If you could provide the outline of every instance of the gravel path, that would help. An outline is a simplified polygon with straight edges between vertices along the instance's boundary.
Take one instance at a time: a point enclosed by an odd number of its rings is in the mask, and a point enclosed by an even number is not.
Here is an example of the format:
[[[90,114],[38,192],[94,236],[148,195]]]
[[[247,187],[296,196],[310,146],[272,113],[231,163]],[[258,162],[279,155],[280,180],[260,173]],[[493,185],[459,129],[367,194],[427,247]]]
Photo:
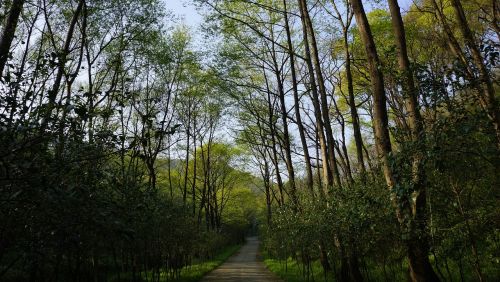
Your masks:
[[[262,261],[259,260],[257,256],[259,244],[257,237],[247,238],[247,243],[235,254],[219,267],[211,272],[200,281],[205,282],[213,282],[217,281],[226,282],[279,282],[283,280],[281,280],[267,269]]]

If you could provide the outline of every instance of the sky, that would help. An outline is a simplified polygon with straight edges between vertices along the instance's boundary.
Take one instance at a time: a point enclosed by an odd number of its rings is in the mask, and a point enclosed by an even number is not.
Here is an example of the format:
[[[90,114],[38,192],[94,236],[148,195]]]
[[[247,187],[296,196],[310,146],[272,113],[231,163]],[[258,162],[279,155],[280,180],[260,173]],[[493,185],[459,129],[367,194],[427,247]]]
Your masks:
[[[192,27],[197,27],[202,21],[202,16],[197,12],[195,7],[192,4],[192,0],[163,0],[167,9],[172,11],[174,14],[183,18],[183,23],[184,23]],[[398,0],[399,4],[403,12],[405,12],[414,0]],[[364,8],[368,8],[368,6]]]
[[[195,27],[199,25],[202,21],[202,16],[198,13],[193,5],[192,6],[191,0],[163,0],[167,9],[171,11],[176,15],[184,18],[182,23]]]
[[[195,7],[192,3],[192,0],[162,0],[165,4],[166,9],[170,10],[176,16],[181,17],[180,23],[184,23],[192,28],[192,30],[197,30],[200,24],[202,24],[203,18],[198,12]],[[373,1],[363,1],[365,5],[365,9],[369,12],[373,8],[381,8],[387,3],[384,0],[380,1],[376,1],[381,4],[369,5],[369,2],[373,3]],[[408,9],[408,7],[416,0],[398,0],[400,6],[403,13],[405,13]],[[199,41],[201,37],[199,33],[195,33],[195,41]],[[223,135],[227,136],[232,135],[229,133]],[[291,1],[297,1],[295,0],[288,0]],[[348,135],[348,140],[350,137]]]

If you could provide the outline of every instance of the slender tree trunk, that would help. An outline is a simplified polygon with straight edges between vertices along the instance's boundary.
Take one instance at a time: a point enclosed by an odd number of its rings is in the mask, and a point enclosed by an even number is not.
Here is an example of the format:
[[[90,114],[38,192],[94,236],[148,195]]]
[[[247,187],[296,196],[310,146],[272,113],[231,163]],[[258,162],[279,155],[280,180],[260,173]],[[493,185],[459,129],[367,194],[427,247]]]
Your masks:
[[[345,69],[348,91],[348,101],[353,127],[353,134],[356,147],[356,152],[359,170],[361,175],[362,181],[366,182],[366,169],[364,161],[364,156],[363,154],[364,146],[361,133],[359,117],[355,101],[353,81],[351,66],[351,57],[349,43],[348,39],[349,31],[352,21],[354,15],[351,10],[350,6],[346,6],[347,13],[345,23],[340,12],[334,0],[331,0],[333,7],[343,31],[343,43],[345,58]],[[344,128],[342,132],[344,136]],[[343,147],[345,149],[345,141]]]
[[[271,193],[270,188],[271,190],[270,175],[270,170],[268,162],[266,162],[264,157],[263,170],[262,173],[265,189],[266,204],[267,210],[266,217],[268,226],[270,226],[272,217],[271,200]],[[264,156],[265,156],[265,151],[263,155]]]
[[[324,179],[323,183],[327,190],[333,186],[333,176],[330,169],[327,144],[324,132],[324,124],[322,119],[321,108],[319,100],[319,96],[316,81],[314,69],[311,58],[311,53],[309,45],[309,39],[306,27],[306,22],[305,17],[301,16],[305,56],[305,60],[307,67],[310,80],[311,94],[316,122],[316,127],[321,151],[322,163],[323,179]],[[299,3],[301,14],[303,9],[302,10],[303,3],[299,0]]]
[[[426,195],[426,177],[424,173],[423,162],[423,157],[425,150],[423,125],[423,121],[419,110],[416,89],[414,84],[413,75],[407,52],[405,30],[397,0],[389,0],[389,5],[398,54],[398,61],[402,79],[403,94],[406,110],[408,114],[408,122],[411,133],[411,141],[417,145],[412,162],[412,197],[414,200],[411,204],[412,215],[409,233],[410,239],[409,252],[410,274],[412,281],[438,281],[439,279],[432,267],[428,257],[429,251],[427,228]]]
[[[474,76],[473,71],[470,67],[467,59],[460,46],[460,45],[453,32],[446,20],[446,18],[441,8],[435,0],[430,0],[431,4],[432,4],[436,14],[437,19],[441,22],[444,31],[448,39],[447,43],[449,47],[452,52],[459,60],[465,68],[467,75],[471,78]]]
[[[188,115],[188,124],[186,129],[186,133],[187,137],[186,139],[186,143],[185,170],[184,178],[183,191],[183,203],[186,204],[187,198],[187,189],[188,181],[189,161],[190,141],[190,133],[191,135],[190,128],[190,122],[191,124],[190,117],[191,115],[189,110]]]
[[[459,27],[467,45],[471,51],[474,64],[479,71],[479,77],[480,83],[476,84],[479,94],[479,100],[481,105],[486,112],[494,128],[497,140],[497,147],[500,151],[500,115],[498,102],[496,97],[493,83],[484,63],[482,56],[475,42],[473,34],[469,26],[462,7],[460,1],[451,1],[452,5],[454,9],[458,22]],[[436,1],[437,0],[432,0],[431,3],[436,11],[436,15],[442,25],[447,36],[449,48],[453,53],[461,62],[464,65],[468,79],[475,80],[475,72],[471,67],[467,58],[462,50],[458,41],[446,20],[446,17]]]
[[[168,174],[168,178],[170,194],[170,199],[173,200],[173,193],[172,174],[171,155],[171,137],[169,134],[167,137],[167,142],[168,146],[167,153],[168,162],[167,164]],[[185,200],[184,198],[183,204],[185,205]]]
[[[344,30],[344,41],[345,63],[345,68],[348,87],[349,104],[351,117],[352,121],[354,141],[355,141],[358,166],[360,170],[361,175],[364,179],[366,172],[363,155],[363,144],[359,121],[359,118],[355,102],[353,82],[351,67],[351,63],[349,47],[348,38],[348,32],[347,27]]]
[[[274,42],[272,45],[272,50],[273,54],[271,54],[272,59],[274,67],[275,68],[274,73],[276,77],[278,89],[278,98],[280,106],[280,110],[281,118],[283,126],[283,148],[285,152],[285,161],[287,169],[288,175],[288,181],[290,188],[290,196],[294,207],[296,208],[298,203],[297,201],[295,181],[295,174],[292,161],[291,152],[291,147],[288,127],[287,114],[287,110],[285,100],[285,93],[282,78],[281,72],[277,62],[276,57]]]
[[[89,42],[86,36],[83,43],[81,43],[85,45],[85,57],[87,65],[88,87],[88,102],[87,100],[88,106],[88,139],[90,144],[93,144],[94,140],[93,135],[93,126],[94,126],[93,122],[94,100],[94,87],[92,75],[92,61],[90,51]],[[86,12],[88,11],[84,11],[86,17],[87,17]]]
[[[14,38],[18,22],[25,0],[13,0],[12,5],[8,14],[0,40],[0,80],[2,75],[4,68],[8,58],[12,42]]]
[[[66,123],[66,118],[69,111],[69,106],[71,105],[72,89],[73,84],[76,79],[82,63],[84,50],[86,39],[87,17],[88,16],[87,9],[87,5],[83,1],[83,6],[81,30],[81,38],[80,53],[78,61],[75,67],[74,73],[68,73],[66,80],[66,99],[62,113],[58,130],[59,143],[57,147],[56,154],[59,155],[64,151],[65,143],[64,131]]]
[[[321,199],[325,199],[325,190],[322,188],[324,187],[322,181],[321,173],[322,169],[321,170],[320,156],[321,146],[319,142],[319,133],[317,129],[315,131],[315,135],[316,139],[314,141],[316,157],[316,164],[317,170],[316,168],[318,187],[318,192]]]
[[[65,64],[67,60],[67,56],[70,50],[70,46],[74,33],[75,28],[79,17],[81,12],[82,12],[85,0],[80,0],[76,9],[74,13],[68,30],[63,48],[60,55],[57,72],[56,76],[55,81],[52,88],[49,93],[49,102],[55,105],[56,96],[59,90],[64,71]]]
[[[193,124],[193,177],[191,190],[192,194],[192,201],[193,217],[196,213],[196,189],[197,169],[197,160],[196,153],[197,155],[196,138],[196,117],[194,117]]]
[[[301,18],[303,18],[304,28],[306,33],[310,38],[310,56],[316,76],[320,97],[321,109],[325,133],[328,150],[328,156],[331,173],[334,178],[335,186],[341,187],[340,173],[339,172],[335,157],[334,140],[329,112],[329,108],[327,100],[327,93],[323,76],[321,69],[321,63],[320,63],[317,45],[314,29],[309,14],[306,0],[299,0],[301,14]]]
[[[214,225],[213,200],[214,202],[213,195],[213,191],[214,187],[211,185],[211,181],[212,177],[211,178],[212,169],[211,156],[212,138],[211,136],[212,132],[209,128],[209,137],[206,148],[206,160],[204,160],[205,166],[205,176],[204,181],[207,187],[207,202],[206,200],[207,208],[207,224],[210,228],[214,229]]]
[[[456,16],[458,25],[467,46],[470,50],[475,65],[479,72],[479,79],[483,87],[483,95],[480,94],[480,102],[485,110],[493,125],[497,139],[497,147],[500,151],[500,112],[497,99],[495,96],[495,89],[489,73],[487,69],[480,51],[477,45],[472,32],[467,21],[461,2],[458,0],[451,0],[451,3],[454,9]]]
[[[396,209],[396,214],[404,232],[413,237],[415,228],[408,195],[399,196],[392,191],[400,181],[393,172],[389,158],[392,150],[388,129],[388,120],[385,95],[383,74],[380,68],[380,62],[371,31],[361,0],[350,0],[355,14],[358,27],[361,37],[363,41],[368,59],[372,90],[375,137],[378,155],[382,160],[382,165],[387,185],[391,192],[391,196]],[[416,240],[412,239],[407,240],[408,256],[410,263],[410,278],[414,281],[439,281],[428,260],[428,248],[426,240],[418,240],[418,236],[415,235]],[[414,214],[423,216],[425,208],[425,190],[417,196],[415,207],[419,209],[414,211]],[[413,119],[418,120],[415,116],[416,112],[413,112]],[[419,228],[425,227],[425,223],[419,226]],[[408,230],[407,226],[413,225]],[[398,42],[401,47],[402,42]],[[400,53],[403,48],[400,47]]]
[[[305,135],[305,130],[303,125],[301,116],[300,111],[300,104],[298,92],[298,85],[296,72],[295,65],[295,58],[290,29],[288,15],[286,0],[283,0],[285,28],[287,37],[288,55],[289,55],[291,71],[294,102],[295,117],[303,150],[306,173],[306,180],[307,186],[311,192],[314,197],[313,186],[313,176],[310,157],[307,143]]]
[[[309,68],[310,72],[315,73],[317,79],[320,97],[322,118],[323,120],[326,138],[328,156],[329,172],[334,181],[336,186],[340,188],[342,187],[338,168],[335,155],[335,142],[333,135],[329,113],[329,108],[327,100],[327,94],[324,79],[321,70],[321,66],[319,58],[319,54],[312,22],[309,15],[306,1],[302,0],[299,0],[299,3],[302,21],[304,29],[304,42],[306,50],[306,55],[309,48],[309,38],[311,46],[309,58],[312,58]],[[349,272],[342,279],[358,281],[362,281],[362,277],[357,264],[350,264],[348,258],[348,257],[344,251],[340,251],[343,268],[349,269]],[[343,248],[342,242],[337,241],[339,250]]]
[[[273,156],[273,163],[275,167],[275,172],[277,180],[277,183],[280,195],[280,205],[284,204],[283,182],[281,177],[279,165],[278,153],[276,148],[277,144],[275,135],[276,129],[274,122],[274,109],[272,105],[270,89],[268,84],[267,77],[264,70],[264,75],[266,82],[267,97],[268,109],[269,113],[268,114],[268,120],[272,144],[271,144]]]
[[[30,45],[33,34],[33,30],[37,24],[37,20],[40,13],[41,13],[41,9],[37,9],[37,11],[34,16],[33,21],[30,25],[28,29],[25,47],[19,68],[18,77],[22,77],[24,73],[28,56],[31,52],[30,51]],[[14,128],[17,127],[22,120],[29,108],[24,108],[18,113],[17,113],[18,104],[16,99],[21,86],[18,82],[14,88],[12,96],[14,99],[7,124],[10,129],[14,121],[14,116],[17,115],[22,117],[18,119]],[[22,101],[20,105],[26,104],[31,97],[24,96]],[[2,70],[0,70],[0,81],[2,78]],[[35,78],[37,74],[36,72],[31,75]],[[39,56],[36,60],[40,60]],[[42,40],[43,36],[39,39]],[[45,29],[45,25],[43,29]]]
[[[456,199],[456,203],[458,207],[458,210],[463,219],[467,231],[467,235],[471,249],[473,258],[473,267],[478,277],[478,281],[484,281],[484,278],[481,269],[479,255],[475,238],[474,234],[471,227],[470,221],[463,206],[462,201],[460,197],[461,192],[459,188],[458,189],[458,184],[452,183],[452,190],[455,195]]]
[[[41,132],[44,132],[48,124],[51,113],[56,104],[56,100],[61,84],[63,75],[64,75],[67,58],[70,51],[70,47],[71,43],[77,23],[79,17],[82,11],[84,6],[85,0],[80,0],[77,7],[73,14],[65,40],[63,48],[60,52],[58,60],[57,71],[55,79],[52,88],[48,92],[48,96],[49,102],[47,107],[46,116],[44,121],[41,126]],[[45,10],[45,17],[48,25],[48,16]],[[51,33],[53,32],[49,29]]]
[[[205,208],[206,196],[206,192],[207,188],[206,181],[204,181],[203,182],[203,187],[201,193],[201,198],[198,213],[198,225],[202,224],[201,223],[202,213],[203,208]],[[204,180],[205,180],[206,167],[204,154],[205,154],[203,146],[203,141],[204,140],[200,139],[201,160],[201,164],[203,169],[203,174]]]
[[[361,0],[350,0],[362,40],[364,44],[368,60],[368,68],[371,79],[371,88],[373,103],[373,117],[375,140],[377,152],[381,159],[383,166],[384,177],[391,191],[394,186],[395,182],[394,176],[391,169],[391,165],[389,161],[389,155],[392,150],[389,136],[388,125],[388,118],[386,104],[383,75],[380,66],[380,62],[371,31]]]

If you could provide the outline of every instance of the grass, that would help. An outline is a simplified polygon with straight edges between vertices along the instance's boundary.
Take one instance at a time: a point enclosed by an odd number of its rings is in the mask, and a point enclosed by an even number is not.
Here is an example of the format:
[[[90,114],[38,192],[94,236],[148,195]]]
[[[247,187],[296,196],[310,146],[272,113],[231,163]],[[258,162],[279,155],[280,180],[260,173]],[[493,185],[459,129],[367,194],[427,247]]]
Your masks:
[[[280,277],[284,280],[288,282],[316,281],[334,281],[332,273],[328,273],[326,277],[324,273],[320,262],[318,261],[313,262],[311,268],[310,272],[309,279],[304,274],[304,270],[303,266],[290,258],[286,261],[267,258],[264,261],[264,262],[268,269]]]
[[[317,282],[326,281],[337,281],[331,272],[325,276],[320,261],[315,261],[312,265],[312,271],[308,280],[304,273],[303,266],[296,261],[290,258],[287,260],[278,260],[270,258],[265,258],[264,262],[268,269],[284,280],[288,282],[313,281]],[[405,260],[402,264],[386,265],[386,273],[384,274],[383,266],[373,263],[368,263],[362,271],[364,277],[371,281],[403,281],[407,280],[407,263]],[[449,273],[444,268],[444,266],[440,266],[440,277],[444,276],[443,280],[454,281],[461,281],[460,268],[456,262],[450,260],[448,263],[449,267]],[[485,281],[498,281],[500,270],[491,264],[483,263],[482,270]],[[464,262],[462,268],[464,281],[475,281],[478,279],[472,268],[467,263],[469,262]],[[433,262],[433,269],[437,271],[436,267]]]
[[[173,279],[166,274],[162,272],[160,280],[162,282],[196,282],[201,280],[205,275],[219,266],[240,249],[242,245],[233,245],[222,249],[219,253],[217,253],[213,259],[205,261],[196,262],[189,266],[184,267],[181,269],[179,278]],[[111,279],[110,281],[132,281],[131,274],[127,273],[128,274],[121,274],[122,278],[118,280]],[[147,282],[151,276],[152,278],[152,273],[148,271],[147,276]],[[138,281],[146,281],[140,279]]]
[[[173,281],[178,282],[194,282],[198,281],[209,272],[213,270],[219,266],[226,261],[226,260],[240,249],[241,245],[233,245],[235,246],[226,247],[211,260],[202,262],[185,267],[181,271],[180,278]]]

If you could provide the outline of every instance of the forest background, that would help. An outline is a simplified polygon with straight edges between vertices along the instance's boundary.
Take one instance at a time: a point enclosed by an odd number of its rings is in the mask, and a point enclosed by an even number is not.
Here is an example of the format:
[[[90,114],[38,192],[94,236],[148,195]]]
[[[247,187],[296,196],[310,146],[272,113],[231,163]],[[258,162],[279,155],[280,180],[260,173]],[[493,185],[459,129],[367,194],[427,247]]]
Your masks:
[[[419,0],[414,2],[343,0],[193,0],[184,20],[176,17],[177,0],[5,0],[0,9],[0,281],[176,281],[194,272],[199,276],[208,270],[198,267],[241,244],[247,234],[259,234],[268,267],[286,277],[289,267],[301,280],[378,281],[494,281],[500,276],[499,185],[500,150],[499,65],[499,3],[491,0]],[[189,24],[193,8],[198,14],[199,27]]]

